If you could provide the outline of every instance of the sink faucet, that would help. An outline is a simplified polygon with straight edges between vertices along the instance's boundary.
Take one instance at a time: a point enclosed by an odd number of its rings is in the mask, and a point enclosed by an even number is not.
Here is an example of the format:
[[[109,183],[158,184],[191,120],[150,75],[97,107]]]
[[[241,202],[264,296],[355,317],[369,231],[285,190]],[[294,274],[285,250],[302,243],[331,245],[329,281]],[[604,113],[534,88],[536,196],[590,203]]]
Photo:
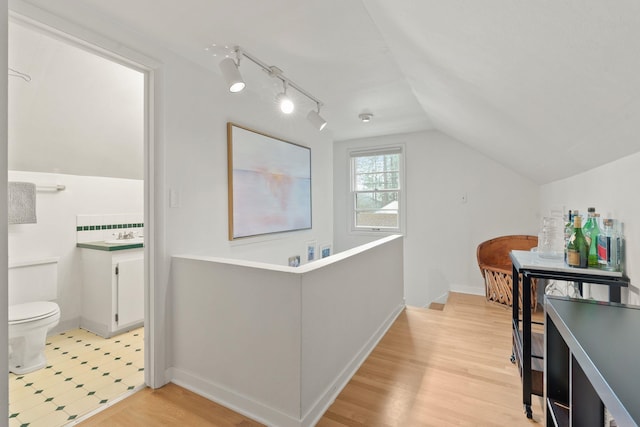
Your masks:
[[[117,239],[120,240],[131,239],[135,238],[135,235],[133,231],[126,231],[124,232],[119,232],[117,236]]]

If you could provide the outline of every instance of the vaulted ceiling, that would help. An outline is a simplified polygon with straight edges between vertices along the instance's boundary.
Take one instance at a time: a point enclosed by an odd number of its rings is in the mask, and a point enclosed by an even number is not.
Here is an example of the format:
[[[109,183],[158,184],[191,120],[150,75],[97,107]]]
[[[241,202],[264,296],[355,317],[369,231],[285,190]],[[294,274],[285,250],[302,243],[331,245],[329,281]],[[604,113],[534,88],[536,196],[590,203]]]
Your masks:
[[[83,0],[82,4],[72,0],[27,0],[33,4],[81,23],[91,14],[137,32],[218,74],[219,58],[203,50],[213,43],[239,45],[268,64],[284,69],[285,74],[324,102],[322,114],[329,122],[326,130],[337,140],[436,129],[541,183],[557,180],[640,151],[640,3],[636,0],[483,0],[320,0]],[[357,119],[360,112],[374,113],[374,120],[366,125]]]

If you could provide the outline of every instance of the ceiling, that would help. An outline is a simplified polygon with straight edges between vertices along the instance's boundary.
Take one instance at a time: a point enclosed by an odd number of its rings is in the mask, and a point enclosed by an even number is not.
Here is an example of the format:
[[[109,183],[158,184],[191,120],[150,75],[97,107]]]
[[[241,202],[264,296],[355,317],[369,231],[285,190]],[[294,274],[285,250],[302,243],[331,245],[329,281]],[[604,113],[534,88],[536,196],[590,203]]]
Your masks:
[[[155,40],[171,50],[217,73],[219,59],[203,50],[213,43],[239,45],[268,64],[279,66],[287,76],[325,103],[321,113],[329,123],[326,129],[337,140],[437,129],[541,184],[551,182],[640,151],[640,3],[635,0],[539,0],[535,1],[491,0],[476,2],[461,0],[269,0],[107,0],[57,0],[27,0],[34,4],[81,23],[89,13]],[[372,123],[362,124],[357,115],[365,111],[375,114]]]

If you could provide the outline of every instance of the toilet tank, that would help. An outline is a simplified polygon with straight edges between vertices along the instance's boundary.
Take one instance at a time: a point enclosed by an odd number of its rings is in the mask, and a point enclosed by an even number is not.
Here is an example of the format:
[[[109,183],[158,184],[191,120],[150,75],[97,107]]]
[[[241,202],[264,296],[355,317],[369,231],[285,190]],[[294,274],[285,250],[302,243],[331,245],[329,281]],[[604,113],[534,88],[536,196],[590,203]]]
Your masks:
[[[30,260],[9,260],[8,279],[8,300],[10,305],[36,301],[48,301],[57,299],[58,267],[58,257]]]

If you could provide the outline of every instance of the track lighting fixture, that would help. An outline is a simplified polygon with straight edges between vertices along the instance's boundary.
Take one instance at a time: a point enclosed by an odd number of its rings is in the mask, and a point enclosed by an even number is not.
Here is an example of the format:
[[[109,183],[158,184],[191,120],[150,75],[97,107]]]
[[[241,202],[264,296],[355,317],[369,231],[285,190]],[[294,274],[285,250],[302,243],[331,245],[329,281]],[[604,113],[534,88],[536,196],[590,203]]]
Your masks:
[[[323,130],[327,123],[327,121],[321,116],[320,115],[320,103],[317,103],[317,111],[315,110],[310,110],[307,116],[307,118],[319,131]]]
[[[363,114],[359,114],[358,118],[359,117],[363,123],[367,123],[371,121],[373,116],[373,114],[371,113],[361,113]]]
[[[312,110],[308,113],[307,118],[318,130],[323,130],[327,123],[325,119],[320,116],[320,107],[323,105],[321,101],[302,88],[283,74],[282,70],[275,66],[270,66],[244,50],[241,50],[239,46],[235,46],[232,50],[236,57],[236,61],[232,57],[228,57],[221,61],[219,65],[223,76],[227,82],[230,92],[239,92],[246,87],[239,70],[240,60],[242,57],[246,58],[263,69],[270,77],[278,79],[282,81],[284,87],[283,92],[277,95],[276,100],[282,112],[286,114],[290,114],[294,111],[295,106],[292,100],[287,94],[288,87],[291,87],[304,96],[316,103],[316,110]],[[209,51],[217,49],[217,45],[212,45],[212,48],[204,49]]]
[[[240,73],[238,68],[240,60],[239,51],[236,51],[237,57],[237,63],[230,57],[226,58],[220,62],[219,66],[221,70],[222,74],[226,81],[230,92],[234,93],[242,91],[245,87],[245,84]]]
[[[290,114],[294,111],[295,107],[294,103],[291,99],[287,94],[287,82],[283,80],[283,92],[277,95],[276,100],[278,103],[282,112],[286,114]]]

